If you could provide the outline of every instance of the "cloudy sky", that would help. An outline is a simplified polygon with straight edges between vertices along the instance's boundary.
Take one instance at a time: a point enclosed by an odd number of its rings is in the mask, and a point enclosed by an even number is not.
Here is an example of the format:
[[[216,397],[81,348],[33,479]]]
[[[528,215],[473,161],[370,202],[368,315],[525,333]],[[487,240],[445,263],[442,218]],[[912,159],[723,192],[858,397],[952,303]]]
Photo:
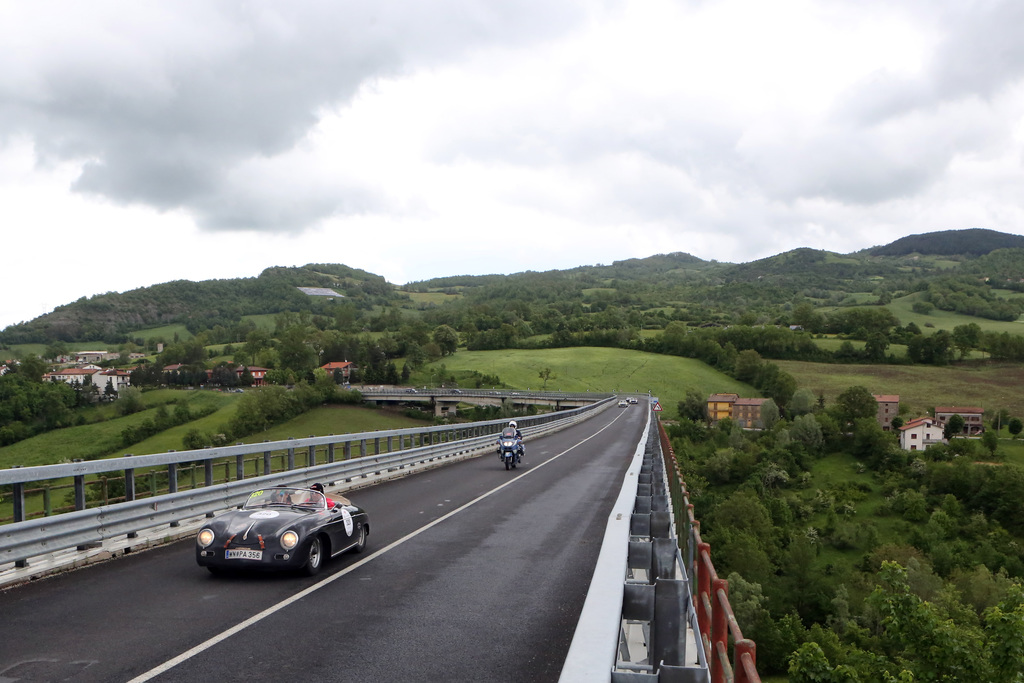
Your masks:
[[[919,232],[980,227],[1024,235],[1024,2],[954,0],[379,0],[104,2],[0,0],[0,214],[4,257],[0,272],[0,329],[80,298],[170,281],[256,276],[265,266],[341,263],[380,274],[395,284],[447,275],[558,269],[678,251],[721,261],[744,262],[805,246],[847,253]]]

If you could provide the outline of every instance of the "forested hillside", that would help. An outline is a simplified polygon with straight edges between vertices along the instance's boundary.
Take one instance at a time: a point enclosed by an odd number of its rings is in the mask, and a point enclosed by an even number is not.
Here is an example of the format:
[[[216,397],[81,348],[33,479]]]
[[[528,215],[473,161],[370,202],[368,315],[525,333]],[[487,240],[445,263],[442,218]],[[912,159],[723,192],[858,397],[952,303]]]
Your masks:
[[[316,309],[323,303],[301,292],[298,286],[332,288],[356,306],[368,307],[388,302],[396,296],[394,289],[382,277],[338,264],[311,264],[300,268],[268,268],[257,277],[196,282],[181,280],[119,293],[110,293],[77,300],[31,321],[6,328],[0,335],[1,343],[10,344],[92,341],[100,340],[111,345],[131,340],[133,331],[174,323],[182,324],[193,333],[219,325],[230,327],[244,316]]]
[[[870,254],[877,256],[904,256],[914,254],[960,256],[966,255],[981,256],[997,249],[1017,249],[1024,248],[1024,237],[985,229],[968,229],[935,232],[904,237],[884,246],[871,249]]]

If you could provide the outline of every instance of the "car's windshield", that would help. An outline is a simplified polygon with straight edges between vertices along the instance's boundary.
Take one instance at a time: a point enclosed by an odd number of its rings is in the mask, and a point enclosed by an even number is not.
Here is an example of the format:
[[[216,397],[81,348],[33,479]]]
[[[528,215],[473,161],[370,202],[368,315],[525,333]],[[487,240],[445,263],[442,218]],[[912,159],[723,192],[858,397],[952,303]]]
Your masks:
[[[249,509],[277,506],[295,506],[305,509],[326,509],[326,500],[324,495],[318,491],[300,488],[280,487],[273,487],[259,490],[252,492],[243,507]]]

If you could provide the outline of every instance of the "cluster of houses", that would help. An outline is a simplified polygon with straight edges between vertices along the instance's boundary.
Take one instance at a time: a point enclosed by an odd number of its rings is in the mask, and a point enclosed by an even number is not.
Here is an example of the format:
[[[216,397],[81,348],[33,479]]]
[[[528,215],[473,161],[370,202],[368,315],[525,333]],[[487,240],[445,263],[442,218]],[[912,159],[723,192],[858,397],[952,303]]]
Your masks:
[[[64,359],[75,364],[56,369],[43,375],[43,381],[60,382],[82,386],[90,384],[105,392],[109,384],[116,393],[130,385],[130,370],[102,368],[94,363],[117,358],[118,353],[85,351],[74,354],[74,358]],[[358,368],[349,361],[325,363],[321,368],[344,383],[348,385],[352,372]],[[263,386],[266,382],[267,367],[239,365],[233,368],[240,381],[248,373],[252,379],[252,386]],[[164,366],[163,372],[176,372],[185,367],[182,363]],[[212,376],[213,370],[206,370],[207,378]],[[145,354],[136,354],[142,358]]]
[[[106,369],[91,363],[82,365],[62,368],[46,373],[42,376],[43,381],[62,382],[84,386],[90,384],[98,388],[101,392],[105,392],[108,385],[116,392],[130,385],[130,371],[114,369]]]
[[[934,417],[927,416],[908,421],[899,427],[901,449],[912,451],[924,450],[930,446],[944,442],[944,428],[949,419],[958,414],[964,419],[964,436],[977,436],[984,431],[983,420],[984,412],[982,408],[971,406],[937,406]],[[761,398],[743,398],[733,393],[712,393],[707,402],[707,414],[709,422],[713,424],[728,417],[744,429],[762,429],[764,425],[761,413],[762,406],[769,399]],[[899,395],[881,395],[873,395],[878,405],[876,418],[884,431],[892,431],[892,419],[899,414]]]

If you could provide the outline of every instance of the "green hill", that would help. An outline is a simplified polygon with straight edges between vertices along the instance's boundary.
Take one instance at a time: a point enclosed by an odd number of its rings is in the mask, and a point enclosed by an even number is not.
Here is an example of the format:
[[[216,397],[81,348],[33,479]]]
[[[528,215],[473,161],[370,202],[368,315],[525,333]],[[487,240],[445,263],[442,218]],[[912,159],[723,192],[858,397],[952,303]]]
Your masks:
[[[904,256],[912,254],[960,256],[982,256],[998,249],[1017,248],[1024,248],[1024,236],[1012,235],[991,230],[976,229],[952,230],[912,235],[897,240],[887,245],[871,249],[870,253],[875,256]]]
[[[937,279],[962,278],[984,296],[998,286],[1014,295],[1024,291],[1024,237],[977,229],[931,233],[903,238],[885,246],[846,255],[804,248],[743,264],[706,261],[682,252],[555,271],[475,276],[449,276],[396,287],[379,276],[341,264],[309,264],[300,268],[268,268],[256,277],[195,282],[176,281],[119,293],[114,292],[73,301],[33,320],[0,331],[0,345],[49,344],[56,342],[113,345],[153,337],[145,330],[179,328],[191,335],[221,327],[240,340],[254,327],[251,320],[304,312],[348,332],[396,330],[401,323],[424,318],[437,325],[437,309],[480,312],[481,307],[513,308],[515,316],[530,323],[533,334],[552,333],[561,319],[575,312],[602,313],[611,308],[634,316],[625,322],[646,329],[662,328],[671,318],[697,324],[784,319],[787,309],[805,300],[818,307],[870,303],[924,291]],[[333,289],[340,297],[311,296],[299,288]]]

